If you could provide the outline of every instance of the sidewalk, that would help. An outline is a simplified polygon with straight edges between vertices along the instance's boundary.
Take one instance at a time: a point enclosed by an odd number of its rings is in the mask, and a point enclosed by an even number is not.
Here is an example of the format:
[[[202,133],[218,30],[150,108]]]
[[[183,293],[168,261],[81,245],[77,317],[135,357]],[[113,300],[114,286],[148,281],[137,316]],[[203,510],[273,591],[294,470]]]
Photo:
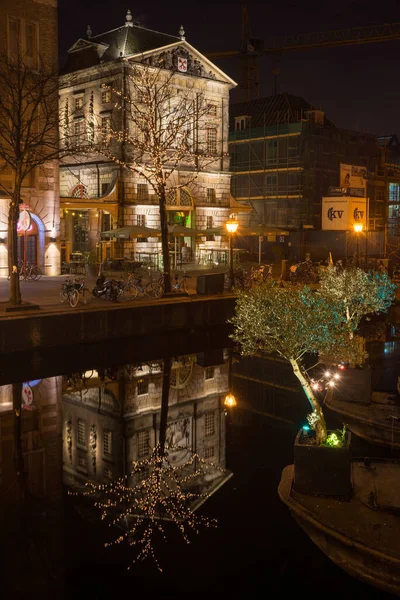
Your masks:
[[[60,291],[62,283],[68,278],[83,277],[79,275],[62,275],[58,276],[44,276],[38,281],[20,281],[22,297],[24,301],[36,304],[47,311],[56,312],[60,312],[82,310],[88,310],[95,308],[99,308],[103,309],[108,306],[113,307],[120,305],[144,304],[153,303],[154,301],[142,295],[132,301],[118,300],[117,304],[104,299],[91,297],[87,305],[80,304],[73,310],[68,303],[61,305],[60,298]],[[226,272],[226,268],[209,268],[198,265],[199,268],[190,266],[185,273],[190,276],[187,282],[188,290],[188,294],[194,296],[197,292],[197,277],[201,275]],[[4,312],[4,304],[8,302],[9,298],[9,281],[5,278],[0,278],[0,318],[6,318],[12,316],[22,316],[26,314],[31,314],[38,311],[27,311],[8,313]],[[126,274],[120,271],[111,273],[107,271],[106,278],[126,279]],[[96,276],[85,276],[86,287],[92,290],[95,284]],[[157,278],[157,272],[152,271],[153,277]],[[162,302],[161,298],[155,302]],[[182,298],[179,294],[177,300]]]

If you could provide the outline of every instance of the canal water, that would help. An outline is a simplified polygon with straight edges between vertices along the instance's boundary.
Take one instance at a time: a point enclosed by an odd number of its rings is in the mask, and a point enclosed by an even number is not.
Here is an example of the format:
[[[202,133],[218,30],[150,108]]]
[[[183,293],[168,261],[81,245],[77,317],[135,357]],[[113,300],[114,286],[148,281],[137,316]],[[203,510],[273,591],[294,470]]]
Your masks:
[[[151,598],[215,597],[220,589],[225,596],[258,598],[289,593],[297,595],[373,599],[391,597],[348,576],[326,558],[301,530],[278,497],[277,489],[282,469],[293,462],[293,440],[309,409],[287,365],[275,359],[241,359],[233,352],[226,331],[212,332],[172,339],[148,340],[140,345],[136,340],[35,354],[1,363],[0,372],[0,486],[2,557],[0,564],[0,589],[2,599],[42,598],[91,599],[116,597],[118,593],[144,593]],[[110,525],[94,504],[105,499],[104,489],[115,489],[117,479],[128,474],[128,486],[139,488],[151,476],[153,450],[163,428],[161,412],[164,368],[171,360],[165,441],[168,455],[163,464],[174,471],[175,486],[179,486],[188,507],[197,507],[194,514],[207,519],[197,534],[189,531],[187,545],[174,521],[161,521],[165,537],[144,527],[121,544],[104,546],[127,532],[133,520],[121,520],[118,527]],[[375,346],[376,381],[389,385],[381,373],[388,367],[391,374],[398,362],[397,345],[389,348]],[[147,532],[159,569],[152,558],[135,562]],[[223,403],[228,391],[236,396],[238,407],[226,409]],[[145,491],[160,502],[167,494],[165,488]],[[96,485],[95,496],[83,496],[88,481]],[[121,506],[130,506],[126,493],[120,490]],[[191,469],[197,473],[193,480],[184,481]],[[115,517],[116,509],[108,510]],[[197,457],[193,467],[193,452]]]

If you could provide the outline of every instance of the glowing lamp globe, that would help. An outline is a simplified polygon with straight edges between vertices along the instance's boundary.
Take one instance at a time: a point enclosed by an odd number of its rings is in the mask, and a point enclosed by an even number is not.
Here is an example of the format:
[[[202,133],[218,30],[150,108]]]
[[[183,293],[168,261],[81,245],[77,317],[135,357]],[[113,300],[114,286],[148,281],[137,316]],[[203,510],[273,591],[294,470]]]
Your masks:
[[[363,224],[361,223],[354,223],[353,226],[355,232],[358,233],[362,232],[363,228]]]
[[[231,234],[233,234],[237,231],[239,224],[235,219],[229,219],[226,223],[226,227],[227,231]]]
[[[236,407],[237,406],[237,402],[235,397],[232,393],[228,393],[225,398],[224,402],[224,406],[230,408]]]

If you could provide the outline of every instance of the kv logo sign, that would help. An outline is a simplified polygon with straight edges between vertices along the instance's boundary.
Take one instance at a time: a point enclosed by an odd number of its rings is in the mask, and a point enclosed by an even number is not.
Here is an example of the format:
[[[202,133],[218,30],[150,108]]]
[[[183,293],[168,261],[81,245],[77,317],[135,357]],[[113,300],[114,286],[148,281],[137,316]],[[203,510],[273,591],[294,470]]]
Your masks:
[[[328,219],[331,221],[332,221],[337,218],[341,219],[343,215],[344,211],[345,210],[334,210],[334,208],[332,207],[330,207],[327,212]]]
[[[358,210],[358,208],[357,206],[354,210],[353,215],[355,221],[358,221],[362,219],[364,214],[364,211]]]

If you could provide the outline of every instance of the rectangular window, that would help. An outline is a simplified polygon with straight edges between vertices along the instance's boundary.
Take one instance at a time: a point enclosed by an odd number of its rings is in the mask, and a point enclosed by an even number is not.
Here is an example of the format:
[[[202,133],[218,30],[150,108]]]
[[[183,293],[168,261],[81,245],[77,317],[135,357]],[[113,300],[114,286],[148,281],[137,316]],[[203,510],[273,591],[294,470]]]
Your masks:
[[[211,436],[215,434],[215,414],[214,412],[210,412],[205,414],[205,437],[207,437]]]
[[[78,432],[77,441],[80,446],[86,447],[87,445],[86,421],[79,419],[78,420]]]
[[[83,470],[87,470],[87,457],[84,455],[80,454],[78,457],[78,468],[79,468]]]
[[[76,98],[75,99],[75,111],[78,111],[82,109],[83,107],[83,97],[78,97]]]
[[[147,201],[148,199],[148,184],[144,183],[138,183],[137,186],[137,200],[140,201]]]
[[[137,90],[137,102],[140,103],[144,103],[146,100],[146,92],[143,90]]]
[[[103,197],[108,191],[109,185],[111,185],[107,182],[102,182],[101,185],[101,191]]]
[[[205,448],[204,453],[204,458],[207,459],[213,458],[215,454],[215,450],[214,446],[209,446]]]
[[[110,89],[106,89],[101,91],[101,103],[104,104],[109,104],[111,101],[111,91]]]
[[[113,438],[112,431],[108,430],[104,430],[103,445],[103,454],[106,456],[112,456],[113,450],[113,445],[112,443],[113,441],[112,436]]]
[[[392,203],[392,202],[399,203],[400,201],[400,184],[398,183],[389,183],[389,202]]]
[[[137,380],[137,394],[138,396],[142,395],[146,395],[148,392],[148,378],[142,378]]]
[[[79,145],[84,143],[85,124],[83,120],[79,120],[81,121],[76,121],[74,124],[74,129],[75,145]]]
[[[29,58],[34,59],[37,55],[37,26],[33,23],[26,23],[25,25],[26,55]]]
[[[207,202],[211,204],[214,204],[216,201],[216,190],[213,188],[207,188]]]
[[[106,468],[105,470],[104,468],[104,477],[108,479],[112,480],[113,476],[112,478],[112,473],[111,469]]]
[[[111,127],[111,117],[112,116],[108,115],[101,119],[101,123],[102,135],[103,142],[108,143],[110,139]]]
[[[217,116],[217,105],[212,103],[209,103],[207,106],[207,114],[211,116]]]
[[[138,459],[142,459],[148,456],[149,454],[149,430],[145,430],[143,431],[138,432]]]
[[[18,56],[19,51],[20,35],[20,21],[17,19],[9,18],[8,25],[9,23],[9,53],[10,57],[14,57]]]
[[[215,370],[213,366],[209,366],[211,367],[206,367],[205,372],[205,379],[208,380],[214,379],[215,374]]]
[[[146,225],[146,215],[142,214],[138,214],[136,217],[137,222],[137,226],[145,227]]]
[[[217,154],[217,132],[216,128],[212,127],[208,127],[207,130],[207,153],[213,155]]]
[[[212,229],[213,227],[213,216],[207,216],[206,219],[206,228],[208,229]]]

